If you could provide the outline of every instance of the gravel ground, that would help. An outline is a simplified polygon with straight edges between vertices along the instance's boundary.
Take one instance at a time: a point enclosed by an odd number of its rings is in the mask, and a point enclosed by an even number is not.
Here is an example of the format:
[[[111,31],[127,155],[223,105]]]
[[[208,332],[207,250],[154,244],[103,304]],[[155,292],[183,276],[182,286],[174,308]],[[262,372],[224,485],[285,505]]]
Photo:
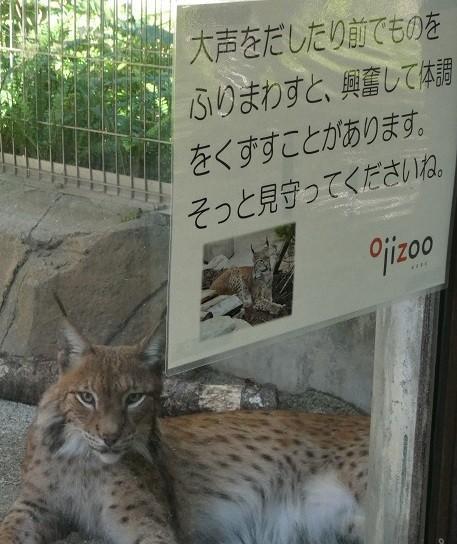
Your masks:
[[[32,407],[5,401],[0,401],[0,455],[1,459],[0,470],[0,518],[4,515],[17,495],[20,478],[20,461],[23,457],[26,431],[33,417],[34,411]]]
[[[4,516],[15,499],[19,491],[20,481],[20,466],[23,456],[27,429],[33,418],[34,412],[34,408],[29,406],[0,400],[0,512],[0,520]],[[59,544],[98,544],[94,542],[81,539],[78,534],[73,534]]]

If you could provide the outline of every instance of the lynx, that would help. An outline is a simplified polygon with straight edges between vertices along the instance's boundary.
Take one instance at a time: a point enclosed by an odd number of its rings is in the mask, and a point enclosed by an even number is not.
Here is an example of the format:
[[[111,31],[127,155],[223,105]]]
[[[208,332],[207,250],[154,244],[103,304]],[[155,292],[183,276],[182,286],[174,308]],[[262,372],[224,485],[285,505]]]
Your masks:
[[[92,345],[66,320],[67,347],[59,356],[61,376],[44,395],[29,433],[20,495],[0,526],[0,544],[47,544],[61,537],[72,527],[113,544],[335,544],[342,542],[360,543],[363,530],[363,502],[366,488],[369,422],[367,418],[280,411],[244,411],[221,413],[205,413],[169,418],[159,418],[161,343],[155,338],[135,346],[111,347]]]
[[[210,288],[220,294],[236,294],[242,302],[244,308],[252,306],[256,310],[264,311],[277,316],[285,306],[272,301],[273,273],[270,260],[271,252],[267,239],[264,247],[260,250],[256,251],[251,247],[253,258],[253,266],[237,267],[228,269],[221,273],[211,284]]]

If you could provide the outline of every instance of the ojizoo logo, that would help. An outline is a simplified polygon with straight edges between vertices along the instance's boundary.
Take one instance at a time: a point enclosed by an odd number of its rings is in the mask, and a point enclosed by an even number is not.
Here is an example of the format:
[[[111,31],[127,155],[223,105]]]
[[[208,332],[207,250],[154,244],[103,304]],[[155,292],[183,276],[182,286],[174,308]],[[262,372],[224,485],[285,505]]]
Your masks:
[[[397,264],[406,262],[409,260],[414,261],[416,258],[429,255],[433,248],[433,238],[430,236],[425,237],[422,241],[416,239],[409,242],[402,241],[397,243],[397,238],[394,234],[391,238],[387,237],[384,239],[377,237],[373,238],[370,244],[369,249],[371,257],[376,259],[383,255],[383,276],[387,275],[388,267]]]

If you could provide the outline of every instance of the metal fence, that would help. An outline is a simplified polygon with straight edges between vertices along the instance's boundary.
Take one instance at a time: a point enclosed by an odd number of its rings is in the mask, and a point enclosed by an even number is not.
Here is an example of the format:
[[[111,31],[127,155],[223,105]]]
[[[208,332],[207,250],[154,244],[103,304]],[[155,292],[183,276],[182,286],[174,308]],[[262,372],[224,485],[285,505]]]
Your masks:
[[[172,0],[0,0],[0,169],[11,169],[16,173],[38,178],[50,178],[90,189],[147,200],[167,198],[171,179],[172,51],[173,45]]]

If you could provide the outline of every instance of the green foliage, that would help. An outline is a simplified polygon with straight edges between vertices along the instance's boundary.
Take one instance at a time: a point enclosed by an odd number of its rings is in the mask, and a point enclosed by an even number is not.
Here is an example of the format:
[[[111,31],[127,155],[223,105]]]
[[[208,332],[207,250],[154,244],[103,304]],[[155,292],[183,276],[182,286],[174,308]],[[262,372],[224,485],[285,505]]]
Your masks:
[[[282,262],[291,244],[295,244],[295,223],[291,224],[287,224],[276,227],[275,231],[279,239],[283,240],[283,244],[280,252],[277,259],[274,269],[274,274],[278,273]],[[293,272],[290,273],[293,274]]]
[[[114,1],[86,0],[49,0],[31,1],[10,0],[0,3],[0,126],[3,150],[32,157],[124,174],[155,179],[171,181],[171,128],[172,88],[171,75],[172,35],[161,23],[164,14],[139,15],[133,12],[131,3],[119,1],[115,12]]]
[[[275,228],[275,231],[279,239],[286,241],[287,240],[291,240],[295,235],[295,224],[287,224]]]

